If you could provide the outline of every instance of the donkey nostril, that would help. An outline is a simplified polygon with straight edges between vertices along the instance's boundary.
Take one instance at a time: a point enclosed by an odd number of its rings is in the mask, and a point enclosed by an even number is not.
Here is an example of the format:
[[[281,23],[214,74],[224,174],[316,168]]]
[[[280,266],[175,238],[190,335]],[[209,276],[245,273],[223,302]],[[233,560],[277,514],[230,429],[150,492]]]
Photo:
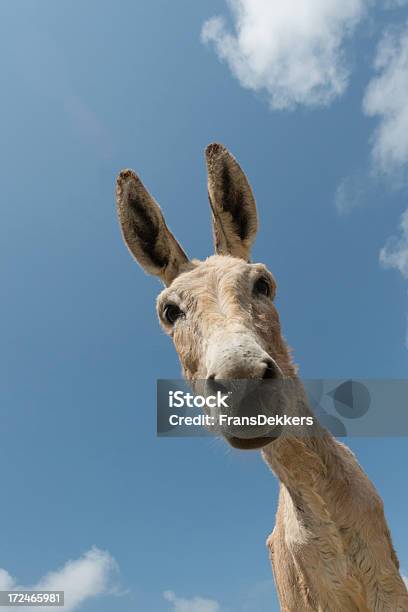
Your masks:
[[[273,379],[278,378],[278,370],[276,366],[272,360],[266,360],[265,363],[265,368],[263,376],[263,379]]]
[[[223,394],[228,392],[228,391],[227,387],[218,380],[215,379],[215,375],[212,375],[208,377],[207,382],[207,389],[212,393],[217,393],[218,391]]]

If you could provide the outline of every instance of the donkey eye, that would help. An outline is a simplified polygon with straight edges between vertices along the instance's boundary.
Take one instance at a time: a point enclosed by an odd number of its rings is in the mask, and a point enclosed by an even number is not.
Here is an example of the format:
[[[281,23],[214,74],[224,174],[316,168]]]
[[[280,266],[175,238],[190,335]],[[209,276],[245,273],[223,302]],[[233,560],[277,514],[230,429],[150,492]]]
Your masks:
[[[164,308],[163,313],[164,317],[169,324],[173,325],[176,321],[178,319],[182,316],[183,316],[183,312],[177,305],[173,304],[167,304]]]
[[[260,277],[262,278],[258,278],[254,285],[253,290],[253,291],[255,295],[259,295],[267,297],[271,297],[271,289],[270,284],[266,278]]]

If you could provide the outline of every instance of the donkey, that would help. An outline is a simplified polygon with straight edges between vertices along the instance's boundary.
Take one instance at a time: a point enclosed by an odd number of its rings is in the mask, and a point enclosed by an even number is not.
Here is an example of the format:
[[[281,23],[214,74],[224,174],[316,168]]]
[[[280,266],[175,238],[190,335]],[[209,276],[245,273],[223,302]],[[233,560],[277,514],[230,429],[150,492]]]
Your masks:
[[[184,377],[189,380],[213,380],[280,378],[298,380],[297,371],[281,331],[278,313],[274,304],[276,282],[264,264],[250,262],[250,249],[257,231],[258,223],[255,200],[247,178],[235,159],[222,144],[210,144],[206,150],[209,201],[211,209],[216,254],[203,261],[189,259],[165,223],[161,209],[132,170],[122,170],[117,179],[116,193],[119,218],[124,240],[131,253],[147,273],[158,276],[166,286],[157,298],[157,312],[162,327],[172,338],[181,362]],[[317,424],[319,429],[314,436],[256,436],[252,438],[225,435],[228,444],[241,449],[260,449],[265,461],[281,483],[275,526],[267,541],[282,612],[408,612],[408,592],[399,572],[399,565],[385,517],[381,498],[349,449]],[[311,413],[304,398],[295,405],[299,413]]]

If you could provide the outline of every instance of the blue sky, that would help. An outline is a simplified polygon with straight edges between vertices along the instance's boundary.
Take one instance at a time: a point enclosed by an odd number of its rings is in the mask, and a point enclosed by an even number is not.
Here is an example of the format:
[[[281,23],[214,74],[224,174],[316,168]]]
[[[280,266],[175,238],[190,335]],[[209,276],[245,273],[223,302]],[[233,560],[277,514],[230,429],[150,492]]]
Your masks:
[[[2,211],[0,264],[2,284],[0,411],[2,479],[0,585],[77,585],[69,608],[85,611],[206,612],[278,611],[264,541],[274,525],[278,486],[257,454],[229,451],[223,442],[206,439],[157,439],[155,433],[155,379],[179,376],[179,364],[173,348],[158,326],[153,304],[161,285],[138,269],[122,244],[114,209],[114,178],[121,167],[133,167],[162,206],[169,224],[190,256],[205,258],[212,250],[203,150],[210,141],[224,142],[239,159],[254,187],[261,223],[253,260],[266,262],[278,281],[278,304],[285,333],[303,377],[406,378],[408,360],[406,344],[408,253],[408,219],[400,223],[407,206],[406,174],[408,154],[403,136],[407,123],[408,11],[403,1],[375,4],[352,0],[343,11],[341,2],[313,2],[307,31],[294,18],[293,2],[281,13],[241,15],[241,37],[235,33],[236,16],[223,0],[138,2],[19,0],[2,4],[0,24],[0,98]],[[350,440],[350,444],[382,495],[403,569],[408,572],[408,529],[405,518],[408,495],[404,486],[408,447],[406,438]],[[207,20],[221,14],[226,22]]]

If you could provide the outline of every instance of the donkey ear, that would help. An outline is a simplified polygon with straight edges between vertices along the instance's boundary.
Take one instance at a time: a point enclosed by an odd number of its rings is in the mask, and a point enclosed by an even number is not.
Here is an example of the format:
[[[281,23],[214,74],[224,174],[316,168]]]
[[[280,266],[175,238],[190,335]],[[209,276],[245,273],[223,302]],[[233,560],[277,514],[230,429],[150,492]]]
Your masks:
[[[223,255],[231,255],[248,261],[250,257],[250,249],[257,233],[258,223],[255,200],[247,178],[236,160],[222,144],[212,143],[206,149],[206,158],[208,174],[208,191],[210,204],[212,211],[214,240],[216,253]]]
[[[158,276],[168,286],[186,265],[189,261],[185,253],[166,225],[161,209],[132,170],[127,169],[120,172],[116,184],[116,197],[119,219],[124,240],[131,253],[146,272]]]

